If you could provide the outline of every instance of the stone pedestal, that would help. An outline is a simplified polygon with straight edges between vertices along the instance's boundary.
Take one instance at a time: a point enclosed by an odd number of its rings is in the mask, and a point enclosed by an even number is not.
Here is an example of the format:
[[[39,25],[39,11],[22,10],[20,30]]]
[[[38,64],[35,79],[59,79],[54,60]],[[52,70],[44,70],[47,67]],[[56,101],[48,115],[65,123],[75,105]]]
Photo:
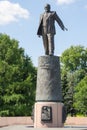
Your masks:
[[[46,101],[61,102],[62,100],[62,96],[61,85],[60,70],[60,66],[59,57],[55,56],[41,56],[40,58],[39,56],[38,65],[37,80],[36,98],[36,101]]]
[[[63,103],[49,102],[39,102],[35,103],[35,113],[34,124],[34,128],[54,128],[52,127],[56,128],[59,127],[63,127],[62,117],[62,113]],[[43,115],[42,110],[42,108],[45,106],[47,106],[52,108],[52,116],[51,114],[52,120],[44,120],[43,122],[42,117],[42,113]]]
[[[36,101],[34,109],[34,128],[55,127],[63,127],[63,109],[62,96],[61,85],[60,70],[60,66],[59,57],[55,56],[42,56],[40,57],[39,58],[38,63],[37,80],[36,97]]]

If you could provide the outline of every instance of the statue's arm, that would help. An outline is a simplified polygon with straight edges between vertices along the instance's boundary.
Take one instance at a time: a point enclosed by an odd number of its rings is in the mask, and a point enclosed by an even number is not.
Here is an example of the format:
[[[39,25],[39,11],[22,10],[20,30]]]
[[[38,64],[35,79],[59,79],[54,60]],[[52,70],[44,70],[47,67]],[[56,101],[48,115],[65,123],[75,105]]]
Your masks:
[[[67,27],[66,29],[62,21],[56,13],[55,11],[54,13],[54,17],[56,21],[63,31],[66,30],[67,30]]]

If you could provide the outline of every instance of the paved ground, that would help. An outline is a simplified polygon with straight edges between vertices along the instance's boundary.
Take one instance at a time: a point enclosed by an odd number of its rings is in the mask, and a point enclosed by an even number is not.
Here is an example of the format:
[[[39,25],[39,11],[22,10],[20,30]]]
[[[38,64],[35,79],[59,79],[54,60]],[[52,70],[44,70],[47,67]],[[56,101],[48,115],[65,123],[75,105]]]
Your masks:
[[[12,126],[4,127],[0,128],[0,130],[33,130],[34,128],[30,126],[22,125],[16,125]],[[56,129],[59,130],[87,130],[87,127],[81,126],[79,128],[79,125],[76,129],[76,127],[67,126],[64,128],[50,128],[52,130]],[[49,128],[44,128],[43,130],[46,129],[44,130],[49,130]]]

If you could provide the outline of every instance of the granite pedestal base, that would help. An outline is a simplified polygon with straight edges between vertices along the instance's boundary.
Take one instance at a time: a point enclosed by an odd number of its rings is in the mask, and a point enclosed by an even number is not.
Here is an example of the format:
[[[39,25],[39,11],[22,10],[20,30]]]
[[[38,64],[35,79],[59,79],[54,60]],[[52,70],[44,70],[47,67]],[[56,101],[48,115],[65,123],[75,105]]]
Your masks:
[[[34,128],[51,128],[56,127],[54,128],[63,127],[62,118],[62,113],[63,103],[49,102],[38,102],[36,103],[35,104],[35,108],[34,113],[35,111],[34,120]],[[42,108],[45,107],[46,107],[46,106],[50,108],[51,108],[52,111],[51,120],[49,120],[50,116],[49,118],[49,112],[48,115],[48,119],[46,120],[42,120],[42,116],[43,112],[42,114]]]

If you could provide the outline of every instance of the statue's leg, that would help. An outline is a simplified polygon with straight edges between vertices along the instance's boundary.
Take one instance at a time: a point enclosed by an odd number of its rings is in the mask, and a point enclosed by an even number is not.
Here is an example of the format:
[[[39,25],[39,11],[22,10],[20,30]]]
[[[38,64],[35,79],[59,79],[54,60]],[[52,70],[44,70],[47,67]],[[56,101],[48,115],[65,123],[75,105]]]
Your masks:
[[[45,55],[49,55],[48,42],[48,38],[46,34],[43,34],[42,39],[43,37],[43,44],[45,52]]]
[[[49,55],[54,55],[54,34],[47,34],[48,38],[49,48]]]

